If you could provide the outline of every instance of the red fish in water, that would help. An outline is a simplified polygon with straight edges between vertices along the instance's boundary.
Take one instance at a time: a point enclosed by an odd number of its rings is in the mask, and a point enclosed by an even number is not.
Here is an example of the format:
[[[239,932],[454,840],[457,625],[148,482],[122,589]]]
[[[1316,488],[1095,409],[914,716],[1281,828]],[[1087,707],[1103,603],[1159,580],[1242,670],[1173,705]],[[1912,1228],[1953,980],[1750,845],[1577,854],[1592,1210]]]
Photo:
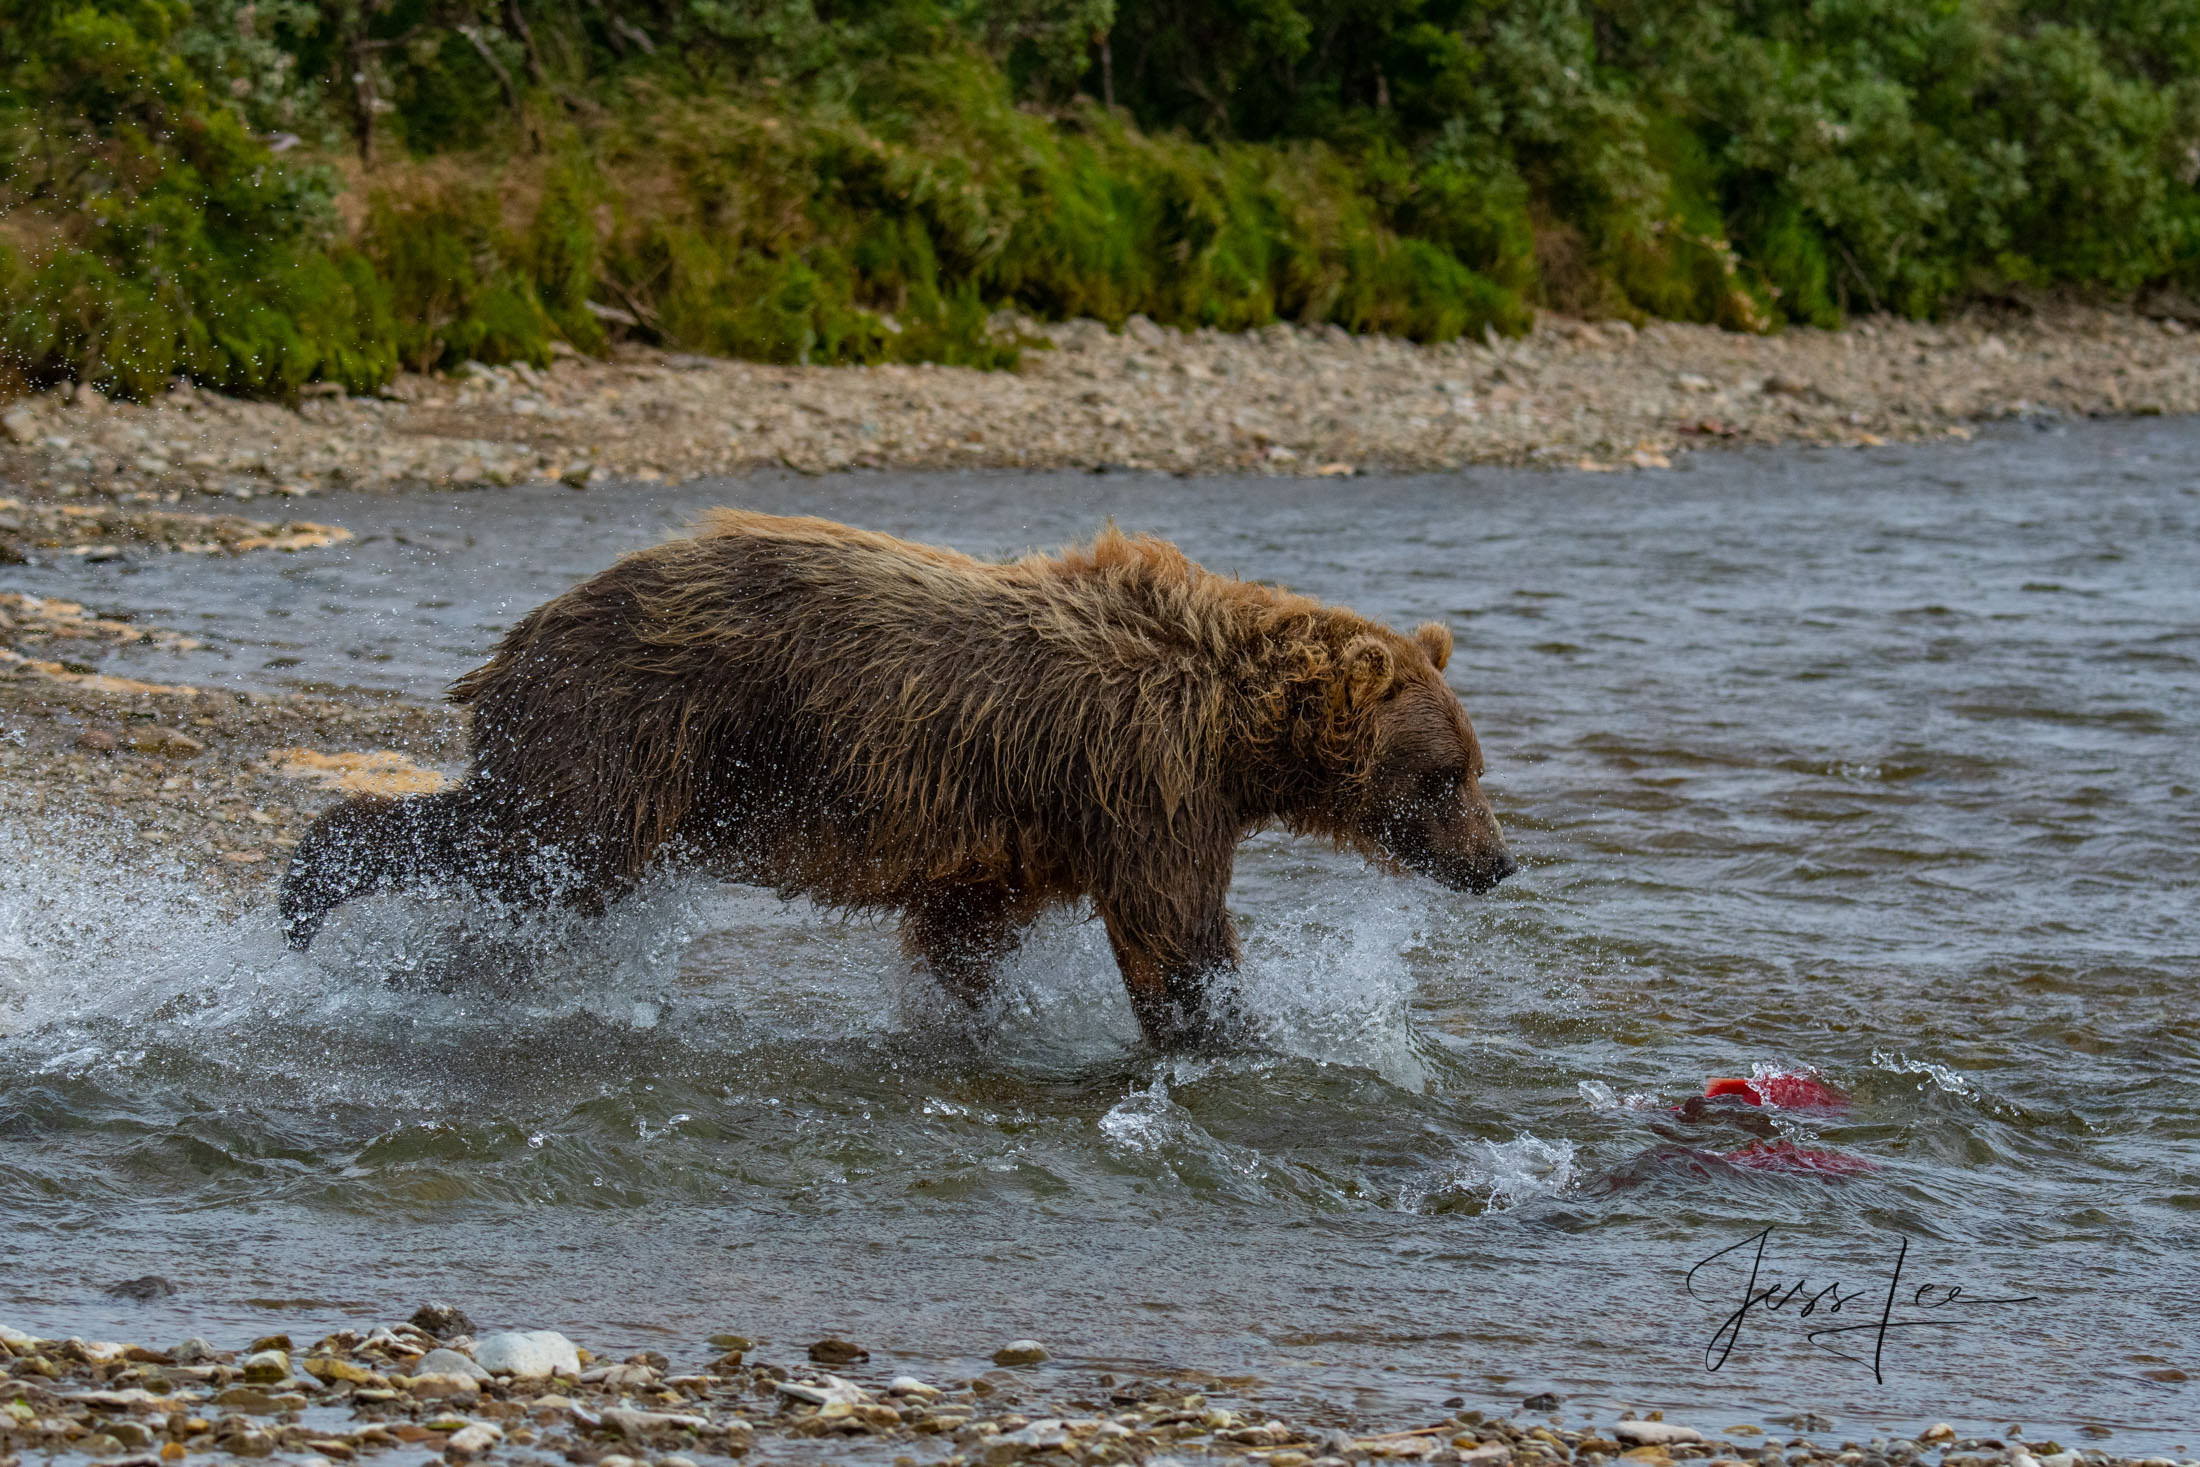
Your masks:
[[[1754,1134],[1758,1139],[1724,1153],[1687,1146],[1655,1149],[1638,1158],[1634,1168],[1614,1172],[1612,1185],[1625,1186],[1645,1179],[1653,1169],[1677,1164],[1708,1177],[1718,1163],[1748,1171],[1829,1178],[1853,1177],[1878,1172],[1878,1162],[1818,1147],[1804,1146],[1781,1136],[1771,1111],[1834,1113],[1850,1106],[1849,1097],[1812,1075],[1761,1069],[1749,1078],[1713,1078],[1707,1082],[1702,1096],[1693,1096],[1671,1109],[1682,1122],[1726,1126]],[[1682,1137],[1664,1125],[1653,1128],[1676,1141]]]
[[[1761,1141],[1724,1154],[1723,1159],[1727,1164],[1751,1170],[1832,1176],[1851,1176],[1872,1173],[1879,1169],[1877,1164],[1866,1159],[1821,1149],[1801,1147],[1787,1140]]]
[[[1708,1099],[1731,1097],[1750,1105],[1793,1110],[1838,1110],[1847,1108],[1849,1098],[1816,1078],[1800,1074],[1769,1072],[1749,1078],[1715,1078],[1707,1082],[1703,1095]]]
[[[1642,1184],[1676,1168],[1706,1179],[1718,1174],[1718,1167],[1723,1166],[1759,1173],[1814,1177],[1828,1181],[1873,1174],[1881,1168],[1873,1161],[1832,1151],[1799,1146],[1787,1140],[1760,1140],[1726,1154],[1687,1146],[1658,1146],[1613,1169],[1605,1177],[1605,1185],[1613,1191]]]

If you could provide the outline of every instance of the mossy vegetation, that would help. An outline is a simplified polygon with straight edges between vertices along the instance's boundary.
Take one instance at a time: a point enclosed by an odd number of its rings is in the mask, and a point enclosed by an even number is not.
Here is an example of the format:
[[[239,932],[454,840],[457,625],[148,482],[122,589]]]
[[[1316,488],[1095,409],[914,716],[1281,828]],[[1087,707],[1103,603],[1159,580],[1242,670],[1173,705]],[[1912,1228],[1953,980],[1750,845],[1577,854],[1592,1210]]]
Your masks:
[[[315,377],[364,390],[398,370],[601,350],[616,337],[780,361],[1012,364],[1022,344],[996,326],[999,310],[1237,329],[1286,319],[1431,340],[1524,326],[1534,306],[1719,322],[1737,329],[1835,323],[1858,308],[1927,316],[1980,296],[2058,287],[2124,293],[2192,284],[2200,243],[2200,22],[2163,3],[1837,0],[1735,6],[1700,0],[557,0],[0,0],[0,371],[143,396],[178,373],[230,390],[283,397]]]

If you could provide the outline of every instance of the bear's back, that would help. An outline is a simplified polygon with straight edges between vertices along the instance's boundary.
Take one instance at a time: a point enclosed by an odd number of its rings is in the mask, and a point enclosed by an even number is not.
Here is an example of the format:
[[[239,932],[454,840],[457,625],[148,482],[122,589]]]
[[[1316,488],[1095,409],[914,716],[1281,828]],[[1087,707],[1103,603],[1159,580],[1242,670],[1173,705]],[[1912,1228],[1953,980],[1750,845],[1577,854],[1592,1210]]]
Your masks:
[[[698,534],[635,553],[540,608],[512,630],[491,662],[453,685],[453,698],[473,705],[474,784],[487,795],[588,814],[578,824],[615,832],[625,868],[638,872],[658,838],[702,832],[739,869],[835,903],[893,903],[909,883],[945,872],[1102,870],[1129,848],[1222,847],[1232,840],[1231,779],[1273,783],[1273,773],[1228,767],[1294,736],[1298,691],[1316,685],[1335,648],[1368,622],[1300,596],[1211,574],[1166,543],[1105,530],[1091,545],[998,564],[820,520],[719,511]]]
[[[632,554],[531,614],[488,665],[454,685],[453,696],[474,706],[477,758],[512,765],[517,778],[541,778],[545,755],[585,784],[616,748],[663,751],[754,771],[769,765],[795,805],[894,811],[940,830],[1027,821],[1076,826],[1098,808],[1123,817],[1132,807],[1176,812],[1210,775],[1226,687],[1239,671],[1230,648],[1244,609],[1304,600],[1209,574],[1168,544],[1106,532],[1091,546],[999,564],[821,520],[718,511],[699,534]]]

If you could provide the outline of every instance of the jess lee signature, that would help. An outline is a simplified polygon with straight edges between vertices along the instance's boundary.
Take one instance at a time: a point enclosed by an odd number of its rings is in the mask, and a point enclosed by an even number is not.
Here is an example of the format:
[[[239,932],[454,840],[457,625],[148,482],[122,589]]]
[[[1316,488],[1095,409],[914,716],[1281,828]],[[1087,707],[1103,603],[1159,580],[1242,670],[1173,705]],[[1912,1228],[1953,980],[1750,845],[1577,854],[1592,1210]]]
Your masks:
[[[1883,1382],[1882,1368],[1889,1337],[1901,1330],[1958,1328],[1978,1321],[1965,1311],[2036,1302],[2037,1296],[1972,1296],[1961,1285],[1927,1282],[1903,1289],[1908,1242],[1902,1239],[1884,1285],[1852,1285],[1843,1279],[1814,1280],[1806,1276],[1789,1278],[1768,1268],[1765,1254],[1775,1228],[1769,1227],[1696,1263],[1686,1275],[1687,1292],[1694,1298],[1706,1298],[1697,1288],[1698,1274],[1725,1260],[1737,1274],[1748,1263],[1737,1306],[1725,1316],[1705,1348],[1705,1366],[1717,1372],[1733,1353],[1751,1316],[1771,1316],[1791,1311],[1797,1319],[1845,1317],[1804,1331],[1805,1340],[1841,1358],[1868,1365],[1876,1381]],[[1863,1334],[1872,1347],[1868,1360],[1826,1342]]]

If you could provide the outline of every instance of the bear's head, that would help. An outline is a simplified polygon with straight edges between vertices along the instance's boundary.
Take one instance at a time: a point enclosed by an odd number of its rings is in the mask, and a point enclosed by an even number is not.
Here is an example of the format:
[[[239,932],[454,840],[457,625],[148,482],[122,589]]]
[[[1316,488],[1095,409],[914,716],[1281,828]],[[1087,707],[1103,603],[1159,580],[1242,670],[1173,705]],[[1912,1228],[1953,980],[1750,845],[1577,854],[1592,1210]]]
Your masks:
[[[1350,844],[1372,848],[1406,868],[1459,890],[1486,892],[1520,868],[1505,844],[1495,813],[1478,784],[1484,767],[1481,750],[1467,715],[1441,676],[1452,649],[1452,635],[1441,624],[1427,623],[1410,640],[1376,632],[1355,636],[1340,650],[1330,684],[1331,718],[1353,747],[1352,795],[1341,815],[1348,828],[1341,833]]]

